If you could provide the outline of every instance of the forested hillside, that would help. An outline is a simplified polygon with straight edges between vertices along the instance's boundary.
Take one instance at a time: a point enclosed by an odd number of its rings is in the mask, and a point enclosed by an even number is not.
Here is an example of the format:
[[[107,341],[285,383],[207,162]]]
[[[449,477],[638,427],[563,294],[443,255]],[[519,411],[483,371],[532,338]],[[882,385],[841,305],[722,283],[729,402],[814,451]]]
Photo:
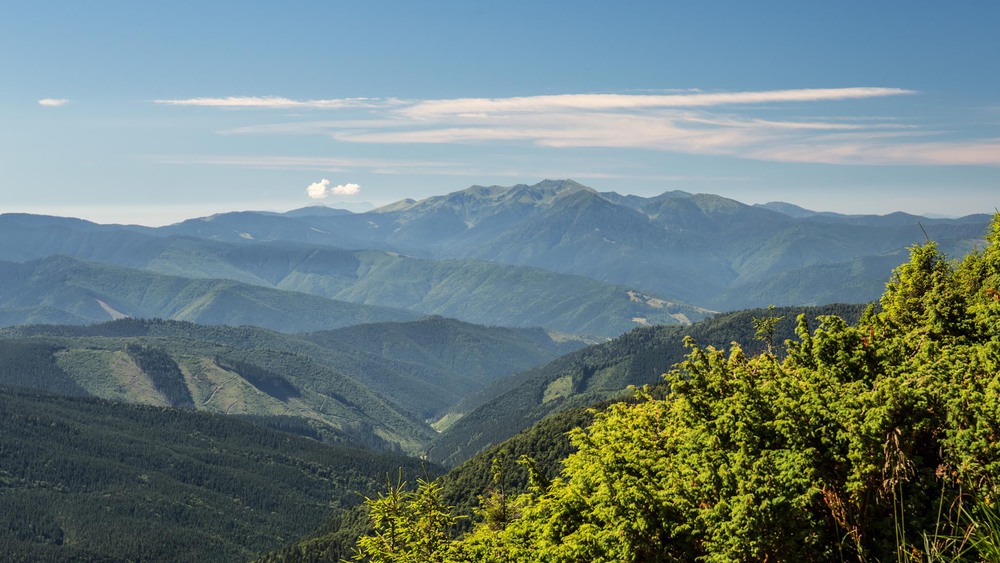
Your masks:
[[[383,359],[382,365],[360,365],[352,371],[362,381],[384,396],[428,419],[437,419],[468,395],[478,392],[491,383],[542,364],[583,347],[589,341],[573,336],[550,333],[542,329],[520,329],[475,325],[441,317],[430,317],[415,322],[366,324],[330,331],[300,335],[303,339],[316,344],[326,350],[339,351],[342,356],[359,358],[372,357]],[[385,369],[390,361],[394,369]]]
[[[19,370],[45,371],[59,350],[88,344],[77,339],[88,337],[115,338],[151,337],[170,340],[195,341],[187,355],[208,344],[228,349],[239,349],[247,357],[285,356],[306,359],[369,388],[418,419],[436,418],[466,395],[479,390],[496,379],[537,366],[584,345],[586,341],[568,335],[552,334],[540,329],[516,329],[480,326],[438,317],[429,317],[418,321],[354,326],[337,331],[289,335],[253,327],[212,326],[161,320],[126,319],[89,326],[22,326],[0,329],[0,352],[14,358],[15,339],[45,336],[75,339],[59,342],[47,341],[48,357],[41,355],[40,343],[32,344],[34,352],[17,361]],[[250,365],[259,364],[264,360],[243,359],[241,375],[247,375]],[[43,378],[33,378],[30,383],[34,388],[54,384]],[[287,379],[296,380],[300,374],[271,370]],[[107,367],[90,378],[113,374],[115,370]],[[356,401],[357,394],[340,392],[342,396]],[[289,396],[279,396],[280,401],[287,406]],[[180,360],[179,365],[188,365],[188,360]],[[104,397],[99,386],[95,392]]]
[[[402,473],[410,478],[438,475],[437,468],[410,458],[352,448],[336,447],[272,430],[236,418],[186,411],[39,394],[0,387],[0,530],[0,553],[4,561],[29,563],[59,561],[243,561],[284,544],[316,527],[323,519],[357,505],[360,493],[384,487],[385,475]]]
[[[480,478],[467,495],[481,495],[479,509],[458,514],[447,504],[442,482],[424,482],[414,491],[391,489],[367,501],[374,532],[358,540],[358,561],[660,561],[965,561],[993,561],[1000,555],[1000,441],[1000,293],[1000,214],[994,220],[986,248],[953,264],[931,242],[911,248],[910,260],[896,270],[879,303],[853,324],[831,314],[812,324],[805,314],[797,317],[796,338],[774,348],[776,316],[753,318],[754,333],[766,347],[755,354],[735,343],[727,349],[687,342],[688,356],[666,375],[667,393],[639,390],[633,398],[596,412],[592,425],[569,432],[573,448],[555,480],[531,469],[527,494],[506,488],[501,474],[485,491]],[[472,517],[474,529],[462,534],[458,517]]]
[[[0,353],[7,361],[0,365],[0,384],[158,406],[196,409],[214,413],[300,417],[333,434],[380,448],[400,448],[416,453],[435,433],[419,417],[379,395],[359,380],[307,355],[272,349],[219,344],[189,336],[41,336],[0,338]]]
[[[562,467],[562,460],[574,450],[568,434],[572,429],[587,426],[593,421],[594,408],[580,407],[552,415],[511,438],[484,451],[443,475],[438,482],[441,487],[441,501],[459,514],[472,514],[480,506],[481,498],[499,486],[512,498],[529,490],[532,470],[547,480],[557,476]],[[361,504],[341,513],[334,514],[303,539],[267,554],[256,561],[263,563],[308,561],[319,562],[339,562],[354,555],[357,538],[373,531],[367,506]],[[461,533],[472,528],[475,519],[464,519],[456,522],[452,532]],[[530,471],[527,465],[519,462],[523,456],[531,457]],[[407,481],[410,491],[418,484],[413,478]],[[596,405],[597,409],[607,408],[612,402]]]
[[[720,315],[687,327],[662,326],[637,329],[607,343],[595,345],[558,359],[548,364],[502,380],[457,404],[448,416],[457,420],[440,434],[428,448],[428,457],[436,462],[451,466],[469,458],[483,448],[504,440],[554,412],[622,396],[628,387],[656,383],[670,366],[684,359],[686,352],[684,341],[688,335],[701,345],[723,347],[737,341],[749,351],[762,350],[765,345],[756,338],[752,319],[774,315],[782,319],[775,327],[774,341],[778,343],[794,336],[794,316],[805,312],[815,325],[817,316],[835,314],[852,321],[860,317],[864,305],[829,305],[825,307],[758,309]]]

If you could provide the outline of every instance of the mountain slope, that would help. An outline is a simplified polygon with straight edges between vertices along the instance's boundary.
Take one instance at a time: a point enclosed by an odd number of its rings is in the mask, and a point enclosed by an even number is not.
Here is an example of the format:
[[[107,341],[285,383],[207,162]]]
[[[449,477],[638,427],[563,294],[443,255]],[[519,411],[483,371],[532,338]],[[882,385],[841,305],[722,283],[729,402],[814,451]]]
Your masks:
[[[837,314],[846,319],[857,319],[863,307],[855,305],[833,305],[814,308],[784,308],[773,311],[753,310],[720,315],[688,327],[653,327],[637,329],[607,343],[591,346],[558,359],[548,364],[500,381],[456,406],[454,415],[461,417],[436,438],[427,451],[428,459],[450,466],[467,459],[489,445],[503,441],[552,413],[621,396],[629,385],[638,386],[659,383],[661,374],[685,357],[684,338],[690,335],[701,346],[725,346],[737,340],[749,354],[763,345],[754,338],[753,317],[765,317],[772,314],[783,317],[776,332],[776,342],[792,337],[795,315],[805,312],[811,317],[824,314]]]
[[[8,361],[0,366],[0,385],[34,388],[165,407],[178,406],[222,414],[243,414],[265,416],[293,416],[302,418],[323,432],[368,445],[417,451],[435,434],[419,417],[372,391],[367,385],[326,363],[303,354],[249,345],[238,347],[198,339],[194,336],[21,336],[19,329],[0,332],[0,356]],[[129,325],[133,321],[117,321],[112,330]],[[50,332],[61,333],[67,327],[51,327]],[[44,333],[46,327],[36,327],[33,332]],[[234,336],[242,329],[229,329]]]
[[[127,319],[90,326],[23,326],[0,329],[0,360],[18,356],[13,351],[18,341],[43,336],[70,338],[73,345],[88,337],[194,341],[199,346],[213,345],[225,350],[242,350],[241,354],[270,354],[304,358],[373,391],[419,420],[436,418],[467,395],[479,391],[497,379],[548,362],[587,343],[569,336],[550,334],[540,329],[512,329],[474,325],[450,319],[432,317],[410,322],[358,325],[332,331],[291,335],[248,326],[236,327],[198,325],[185,322]],[[64,393],[85,393],[73,379],[51,360],[60,349],[56,343],[49,342],[20,350],[20,355],[37,358],[18,370],[32,370],[32,386]],[[273,370],[275,374],[293,382],[298,375]],[[285,410],[279,405],[280,411],[263,409],[256,414],[277,414]],[[281,404],[288,404],[288,397],[281,397]]]
[[[416,315],[407,311],[341,302],[309,295],[272,289],[225,280],[194,280],[82,261],[66,257],[55,257],[39,261],[24,263],[0,263],[0,320],[6,325],[37,323],[83,324],[128,316],[166,318],[211,324],[248,324],[286,331],[302,331],[328,329],[367,322],[414,319]]]
[[[602,193],[568,180],[548,180],[532,186],[480,186],[419,201],[406,200],[365,213],[273,214],[242,212],[197,219],[154,230],[125,229],[128,235],[171,239],[183,235],[228,242],[229,247],[251,254],[269,245],[307,244],[312,247],[369,249],[354,254],[355,263],[406,261],[391,268],[404,273],[425,272],[415,278],[415,287],[426,287],[429,270],[478,267],[468,262],[416,266],[411,257],[440,260],[478,260],[541,267],[551,272],[585,276],[668,301],[690,303],[709,309],[738,308],[788,302],[787,277],[791,272],[854,266],[880,257],[896,255],[929,236],[949,255],[959,257],[981,242],[989,217],[977,215],[951,220],[923,218],[901,213],[878,216],[848,216],[804,210],[780,204],[752,206],[719,196],[672,191],[653,197]],[[219,256],[220,248],[180,250],[174,242],[125,241],[122,229],[76,223],[58,224],[52,219],[0,216],[0,258],[23,260],[58,252],[135,267],[129,260],[138,248],[161,244],[160,252],[147,252],[142,267],[177,273],[190,266],[202,277],[220,277],[293,289],[326,287],[324,296],[346,298],[331,293],[342,291],[356,301],[374,292],[361,281],[370,270],[340,271],[337,281],[311,279],[317,272],[286,268],[281,282]],[[426,300],[408,297],[405,307],[481,323],[502,322],[491,318],[466,316],[486,303],[481,298],[464,312],[458,305],[435,302],[425,289]],[[873,300],[890,273],[870,270],[859,273],[853,301]],[[838,292],[836,283],[817,276],[818,285],[797,292],[799,303],[817,303]],[[397,307],[404,284],[397,283],[377,297],[393,296]],[[534,320],[529,323],[579,333],[575,328]],[[371,272],[390,268],[383,263]],[[59,229],[58,237],[45,229]],[[464,292],[476,287],[466,282]]]
[[[479,391],[496,380],[547,362],[584,346],[584,342],[575,338],[554,336],[541,329],[515,329],[479,326],[439,317],[431,317],[414,322],[359,325],[331,331],[302,335],[303,338],[328,350],[336,350],[355,357],[377,357],[392,365],[392,369],[379,370],[367,369],[358,378],[382,395],[426,418],[439,417],[442,410],[449,408],[469,394]]]
[[[368,213],[330,217],[297,217],[293,220],[314,229],[307,238],[314,241],[319,233],[361,247],[387,249],[427,258],[480,259],[541,267],[561,273],[582,275],[714,309],[755,306],[785,301],[780,276],[807,268],[848,267],[857,261],[899,253],[930,236],[947,254],[959,257],[980,241],[990,217],[984,215],[952,220],[931,219],[898,213],[882,216],[847,216],[806,210],[785,204],[749,205],[715,195],[672,191],[650,198],[598,192],[575,182],[548,180],[532,186],[476,187],[419,201],[406,200]],[[856,286],[866,292],[853,298],[860,302],[875,299],[890,272],[867,271]],[[815,292],[801,291],[803,303],[821,302],[824,294],[837,292],[834,282],[817,284]],[[274,230],[264,227],[253,233],[254,240],[266,240]],[[740,299],[739,286],[755,287],[753,294]],[[245,216],[240,229],[255,228]],[[773,279],[780,287],[770,287]]]
[[[354,303],[408,309],[426,314],[447,316],[479,324],[525,327],[541,326],[569,333],[614,336],[642,324],[679,323],[701,319],[711,312],[633,288],[611,285],[587,278],[554,273],[536,268],[512,267],[479,260],[426,260],[384,251],[348,251],[335,248],[285,243],[237,244],[185,237],[158,237],[126,231],[83,232],[67,236],[76,242],[69,244],[64,238],[32,240],[31,233],[5,223],[0,216],[0,232],[20,241],[9,250],[10,259],[38,258],[58,253],[186,278],[229,279],[255,285],[300,292]],[[11,322],[81,322],[68,312],[42,310],[20,320],[11,312]],[[98,320],[108,317],[93,307],[85,319]],[[359,323],[390,319],[362,318]],[[314,325],[297,328],[302,331],[320,328]]]
[[[634,287],[714,309],[754,306],[783,301],[783,288],[767,288],[770,278],[806,268],[848,266],[854,261],[899,253],[930,236],[949,255],[960,256],[980,241],[990,217],[982,215],[953,220],[928,219],[899,213],[882,216],[848,216],[826,213],[811,213],[780,205],[750,206],[720,196],[673,191],[649,198],[597,192],[571,181],[545,181],[534,186],[474,187],[451,194],[397,204],[352,218],[351,227],[335,218],[317,220],[315,227],[349,236],[367,216],[375,227],[363,231],[369,245],[382,245],[410,253],[439,258],[478,258],[522,265],[534,265],[558,272],[584,275],[610,283]],[[879,288],[853,298],[859,302],[875,299],[890,272],[869,272],[859,286]],[[837,291],[832,282],[816,286],[815,293],[803,292],[803,302],[819,302],[823,293]],[[756,283],[755,295],[739,300],[737,286]],[[436,230],[426,226],[440,223]]]
[[[273,550],[315,528],[321,520],[359,503],[361,494],[371,494],[383,486],[385,474],[434,475],[438,469],[411,458],[335,446],[271,430],[231,417],[0,389],[0,528],[0,552],[10,562],[69,561],[244,561],[265,550]]]

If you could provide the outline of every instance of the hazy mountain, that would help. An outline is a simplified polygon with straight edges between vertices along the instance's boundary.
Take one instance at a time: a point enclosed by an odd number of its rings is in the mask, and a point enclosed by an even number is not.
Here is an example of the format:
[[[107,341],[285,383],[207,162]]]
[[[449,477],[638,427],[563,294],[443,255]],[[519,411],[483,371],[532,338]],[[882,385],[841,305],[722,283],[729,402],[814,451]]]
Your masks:
[[[350,251],[329,247],[278,242],[245,244],[176,236],[162,237],[122,230],[72,231],[72,222],[51,221],[53,236],[24,229],[5,220],[0,216],[0,235],[8,235],[6,247],[0,243],[0,257],[17,261],[61,254],[188,278],[219,278],[316,295],[347,302],[407,309],[421,313],[447,316],[481,324],[526,327],[542,326],[560,331],[613,337],[642,324],[683,323],[701,319],[711,311],[689,306],[662,296],[579,276],[559,274],[537,268],[515,267],[478,260],[426,260],[387,251]],[[56,311],[38,312],[23,321],[12,315],[11,322],[79,322],[76,318]],[[316,325],[304,325],[294,330],[316,330]],[[107,318],[99,316],[83,316],[94,321]],[[148,315],[176,318],[171,314]]]
[[[754,204],[754,207],[757,207],[772,210],[794,218],[803,218],[812,216],[817,214],[817,212],[786,202],[774,201],[761,204]]]
[[[345,209],[334,208],[322,205],[314,205],[285,212],[283,215],[287,217],[305,217],[324,216],[328,217],[333,216],[350,215],[352,211]]]
[[[295,292],[277,290],[228,280],[189,279],[79,260],[67,257],[51,257],[43,260],[23,263],[0,263],[0,325],[40,323],[63,324],[84,324],[125,317],[164,318],[212,324],[251,325],[286,331],[301,331],[329,329],[368,322],[415,319],[417,315],[408,311],[343,302]]]
[[[230,240],[305,240],[342,246],[386,249],[429,258],[472,258],[539,267],[558,272],[582,275],[713,309],[795,303],[779,286],[769,290],[769,278],[808,268],[838,266],[873,257],[893,255],[930,236],[948,254],[958,256],[968,251],[983,236],[989,217],[984,215],[953,220],[933,219],[898,213],[882,216],[813,212],[783,202],[752,206],[719,196],[672,191],[650,198],[602,193],[568,180],[507,187],[476,187],[419,201],[405,200],[370,212],[346,216],[285,218],[287,230],[277,230],[269,221],[257,227],[249,216],[233,216],[225,231]],[[879,288],[870,293],[856,294],[855,301],[875,299],[888,275],[888,269],[860,282],[856,289]],[[836,288],[824,283],[812,294],[801,295],[805,302],[816,302]],[[205,236],[204,230],[193,230],[194,221],[175,226],[173,231]],[[733,301],[743,284],[754,284],[755,292],[741,301]]]
[[[542,329],[516,329],[475,325],[441,317],[430,317],[414,322],[359,325],[331,331],[301,335],[304,339],[345,356],[379,358],[390,366],[376,366],[374,362],[369,363],[368,369],[355,369],[356,377],[387,398],[427,418],[441,416],[441,411],[451,407],[465,397],[504,377],[545,363],[587,345],[582,340],[564,335],[554,335]]]
[[[127,241],[121,231],[91,224],[55,225],[53,219],[0,218],[1,258],[21,261],[59,253],[130,266],[235,279],[359,302],[396,306],[478,322],[520,326],[539,325],[577,333],[619,334],[634,317],[663,323],[638,312],[611,330],[580,329],[581,316],[566,313],[565,304],[548,316],[561,317],[560,325],[540,318],[505,318],[497,313],[516,309],[507,301],[486,316],[471,316],[489,308],[481,296],[468,303],[444,303],[426,284],[447,281],[449,297],[467,293],[483,281],[482,276],[455,276],[457,270],[475,271],[483,268],[467,261],[416,265],[411,259],[484,260],[588,277],[667,301],[694,304],[714,310],[773,304],[817,303],[844,293],[836,281],[813,275],[814,285],[789,293],[790,279],[804,273],[841,269],[856,273],[851,288],[853,302],[876,299],[890,271],[857,266],[874,264],[930,237],[949,255],[961,256],[980,241],[990,217],[979,215],[951,220],[923,218],[898,212],[884,216],[823,214],[780,203],[752,206],[715,195],[672,191],[653,197],[601,193],[572,181],[545,181],[532,186],[479,186],[418,201],[406,200],[365,213],[294,212],[290,214],[232,213],[191,220],[154,230],[130,229]],[[230,243],[228,254],[254,253],[268,246],[307,245],[370,250],[370,254],[352,250],[356,262],[379,262],[372,266],[362,265],[332,283],[329,274],[276,269],[268,277],[218,256],[219,249],[180,250],[177,234]],[[147,250],[153,243],[136,236],[167,237],[159,254]],[[393,281],[373,275],[367,285],[366,275],[389,271],[398,276]],[[147,248],[143,265],[131,263],[140,248]],[[491,293],[499,297],[509,293],[509,283]],[[526,293],[512,295],[514,302],[523,302]],[[353,259],[342,253],[345,265]]]

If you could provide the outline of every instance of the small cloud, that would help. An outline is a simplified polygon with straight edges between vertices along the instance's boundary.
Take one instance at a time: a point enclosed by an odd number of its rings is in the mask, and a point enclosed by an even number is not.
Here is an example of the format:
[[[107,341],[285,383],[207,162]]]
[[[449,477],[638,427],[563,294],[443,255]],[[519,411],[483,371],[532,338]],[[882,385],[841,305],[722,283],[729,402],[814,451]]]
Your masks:
[[[357,195],[360,191],[360,185],[353,183],[347,183],[349,184],[337,185],[330,189],[331,193],[338,195]]]
[[[38,104],[45,107],[59,107],[67,104],[71,101],[67,99],[44,98],[37,101]]]
[[[319,200],[327,198],[330,195],[357,195],[360,191],[360,185],[355,183],[342,184],[331,187],[329,179],[322,179],[321,181],[310,184],[307,188],[306,193],[310,198]]]
[[[327,179],[323,179],[319,182],[313,183],[308,186],[306,191],[308,196],[313,199],[324,199],[329,196],[327,188],[331,182]]]

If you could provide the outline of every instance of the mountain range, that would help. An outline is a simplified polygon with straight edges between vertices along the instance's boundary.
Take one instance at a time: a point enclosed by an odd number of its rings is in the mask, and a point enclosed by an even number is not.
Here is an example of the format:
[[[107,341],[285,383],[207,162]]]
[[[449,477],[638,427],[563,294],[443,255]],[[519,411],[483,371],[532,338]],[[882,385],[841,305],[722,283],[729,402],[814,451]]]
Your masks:
[[[68,219],[4,214],[0,218],[0,258],[14,262],[32,261],[64,255],[92,262],[178,277],[215,280],[191,285],[204,291],[220,287],[218,279],[283,290],[287,293],[255,291],[245,286],[222,285],[228,293],[253,294],[262,301],[255,324],[283,330],[303,331],[344,326],[347,322],[323,327],[313,323],[290,329],[282,319],[265,319],[265,313],[275,308],[271,301],[290,302],[279,306],[287,310],[313,308],[316,299],[293,303],[289,291],[358,304],[409,310],[414,313],[446,316],[480,324],[525,327],[541,326],[569,333],[611,337],[642,324],[681,324],[701,319],[713,312],[631,288],[613,285],[590,278],[531,267],[513,267],[483,260],[427,260],[384,250],[348,250],[299,242],[225,242],[178,235],[158,236],[129,228],[99,225]],[[97,308],[95,298],[110,303],[98,287],[94,298],[81,295],[82,305],[65,299],[62,306],[35,312],[23,309],[30,304],[15,301],[6,308],[21,308],[21,316],[8,310],[9,322],[83,322],[111,318]],[[134,317],[151,315],[203,322],[239,322],[236,312],[200,318],[201,311],[185,309],[199,298],[203,309],[220,297],[217,291],[205,299],[196,290],[185,293],[188,302],[161,300],[165,307],[123,303],[117,310]],[[102,280],[118,277],[135,280],[139,287],[116,289],[141,296],[150,277],[116,270],[114,275],[102,273],[94,263],[86,269]],[[369,317],[359,321],[402,319],[403,311],[368,309]],[[59,288],[66,278],[57,275],[48,283],[39,276],[32,282],[52,287],[55,292],[73,293],[77,288]],[[74,280],[75,285],[97,286],[103,282]],[[158,278],[154,285],[162,287],[179,283]],[[326,304],[318,308],[345,308],[345,304]],[[282,217],[264,213],[265,220],[273,221]],[[319,322],[315,314],[302,317]]]
[[[990,216],[975,215],[958,219],[932,219],[900,213],[885,215],[844,215],[811,211],[778,202],[754,207],[721,196],[673,191],[649,198],[598,191],[569,180],[509,187],[481,186],[418,201],[405,200],[363,214],[301,215],[292,220],[271,216],[259,225],[252,214],[237,213],[187,221],[165,228],[165,232],[236,242],[279,240],[307,241],[361,248],[379,248],[432,259],[482,259],[506,264],[534,266],[557,272],[581,275],[718,311],[772,304],[817,304],[829,301],[829,296],[851,294],[856,302],[876,299],[889,272],[881,267],[903,261],[907,247],[931,238],[949,255],[961,256],[981,240]],[[789,277],[821,281],[834,267],[854,273],[815,287],[792,287]]]
[[[811,305],[840,301],[863,302],[877,298],[893,266],[904,260],[907,248],[930,237],[950,256],[961,256],[981,241],[989,216],[975,215],[959,219],[931,219],[903,214],[851,216],[812,211],[780,202],[752,206],[715,195],[672,191],[650,198],[594,190],[570,180],[546,181],[534,185],[476,187],[419,201],[405,200],[361,214],[319,207],[282,213],[236,212],[189,220],[162,228],[95,224],[80,220],[17,214],[0,215],[0,259],[19,263],[59,255],[186,278],[223,279],[350,302],[452,317],[475,323],[518,327],[541,326],[569,333],[613,337],[637,326],[693,322],[714,312],[768,305]],[[72,312],[41,311],[27,318],[74,322]],[[102,315],[89,302],[87,320]]]

